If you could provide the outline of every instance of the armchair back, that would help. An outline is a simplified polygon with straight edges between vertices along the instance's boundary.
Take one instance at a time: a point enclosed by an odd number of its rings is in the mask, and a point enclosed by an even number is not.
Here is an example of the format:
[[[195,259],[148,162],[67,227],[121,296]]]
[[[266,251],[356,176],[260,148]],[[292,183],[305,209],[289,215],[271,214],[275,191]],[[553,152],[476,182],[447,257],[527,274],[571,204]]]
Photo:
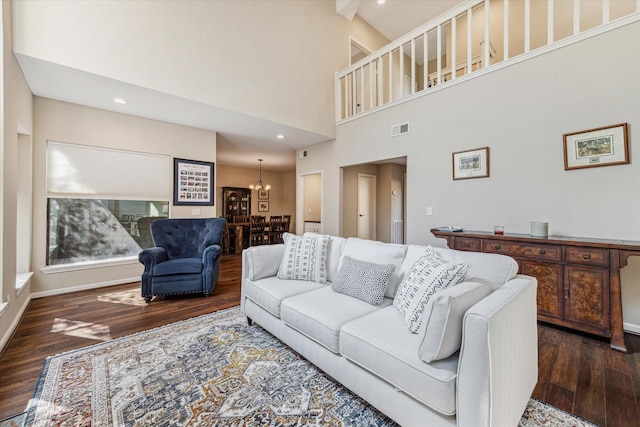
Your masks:
[[[171,218],[153,221],[151,225],[151,232],[155,246],[164,248],[166,250],[168,259],[185,258],[201,258],[205,249],[212,244],[220,245],[222,240],[223,233],[226,221],[222,218],[184,219],[176,219]]]

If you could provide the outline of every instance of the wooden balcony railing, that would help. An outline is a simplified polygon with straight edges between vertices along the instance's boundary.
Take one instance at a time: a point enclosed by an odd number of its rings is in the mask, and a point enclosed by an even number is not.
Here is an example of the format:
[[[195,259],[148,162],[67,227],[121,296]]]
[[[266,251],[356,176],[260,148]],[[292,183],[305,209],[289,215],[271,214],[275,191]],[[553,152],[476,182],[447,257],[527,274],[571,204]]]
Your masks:
[[[626,24],[640,20],[640,0],[468,0],[457,7],[411,32],[336,74],[335,90],[337,123],[404,101],[482,74],[488,70],[528,58]]]

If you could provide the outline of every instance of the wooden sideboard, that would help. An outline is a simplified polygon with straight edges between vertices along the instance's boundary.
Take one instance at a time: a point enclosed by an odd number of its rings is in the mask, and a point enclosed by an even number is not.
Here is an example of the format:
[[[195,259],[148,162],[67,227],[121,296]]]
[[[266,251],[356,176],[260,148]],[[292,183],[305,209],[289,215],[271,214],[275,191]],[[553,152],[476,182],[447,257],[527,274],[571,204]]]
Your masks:
[[[450,249],[501,254],[510,256],[516,260],[519,266],[519,273],[535,277],[538,281],[537,302],[538,320],[584,332],[609,338],[612,349],[627,352],[624,338],[621,298],[620,269],[626,266],[629,256],[640,256],[640,242],[630,241],[552,236],[545,238],[523,234],[507,233],[501,235],[480,231],[466,231],[454,232],[431,229],[432,234],[439,238],[445,238]]]

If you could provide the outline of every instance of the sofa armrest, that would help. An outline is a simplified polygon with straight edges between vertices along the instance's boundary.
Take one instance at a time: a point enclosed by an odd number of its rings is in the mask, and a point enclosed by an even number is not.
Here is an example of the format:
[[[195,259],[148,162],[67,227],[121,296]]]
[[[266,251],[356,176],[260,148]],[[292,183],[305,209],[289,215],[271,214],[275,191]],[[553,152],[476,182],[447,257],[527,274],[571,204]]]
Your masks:
[[[258,280],[262,278],[278,275],[277,274],[284,251],[284,244],[278,244],[274,245],[268,245],[251,247],[243,251],[243,273],[246,272],[246,277],[250,280]]]
[[[210,294],[218,281],[220,268],[220,257],[222,253],[222,248],[217,244],[208,246],[204,251],[202,256],[203,268],[202,276],[203,280],[203,290],[205,294]]]
[[[141,276],[141,297],[149,297],[149,302],[152,295],[151,282],[154,267],[159,263],[166,261],[168,257],[166,250],[161,247],[155,247],[151,248],[145,249],[139,253],[139,262],[144,265],[144,270]]]
[[[480,427],[517,425],[526,406],[537,381],[538,371],[538,363],[537,306],[536,302],[537,282],[533,277],[518,275],[469,309],[464,317],[463,338],[458,369],[457,392],[457,414],[458,426],[476,426]]]
[[[284,244],[274,244],[276,245],[253,246],[242,251],[242,271],[241,294],[241,310],[244,314],[244,288],[246,280],[258,280],[263,278],[277,275],[281,260],[284,253]]]
[[[167,252],[164,248],[160,247],[154,247],[152,248],[143,249],[139,254],[139,262],[145,266],[145,272],[149,269],[153,269],[155,265],[161,262],[167,261],[168,257]]]

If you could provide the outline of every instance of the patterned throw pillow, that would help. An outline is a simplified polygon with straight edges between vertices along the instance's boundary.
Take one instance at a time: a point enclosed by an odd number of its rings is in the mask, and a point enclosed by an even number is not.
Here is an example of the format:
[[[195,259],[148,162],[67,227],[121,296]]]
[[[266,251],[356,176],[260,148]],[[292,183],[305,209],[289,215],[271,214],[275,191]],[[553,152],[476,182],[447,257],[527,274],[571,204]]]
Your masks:
[[[285,241],[285,245],[284,252],[278,272],[277,277],[281,279],[293,279],[326,283],[327,277],[327,270],[326,265],[329,236],[327,235],[298,236],[293,234],[285,233],[283,237]]]
[[[437,291],[462,282],[470,264],[452,264],[436,255],[420,257],[410,271],[404,278],[394,299],[394,305],[402,313],[410,332],[417,333],[424,319],[424,312],[430,299]]]
[[[372,305],[379,305],[383,300],[387,286],[396,266],[392,264],[380,264],[354,259],[348,256],[344,256],[336,277],[332,284],[332,290],[361,300]]]

